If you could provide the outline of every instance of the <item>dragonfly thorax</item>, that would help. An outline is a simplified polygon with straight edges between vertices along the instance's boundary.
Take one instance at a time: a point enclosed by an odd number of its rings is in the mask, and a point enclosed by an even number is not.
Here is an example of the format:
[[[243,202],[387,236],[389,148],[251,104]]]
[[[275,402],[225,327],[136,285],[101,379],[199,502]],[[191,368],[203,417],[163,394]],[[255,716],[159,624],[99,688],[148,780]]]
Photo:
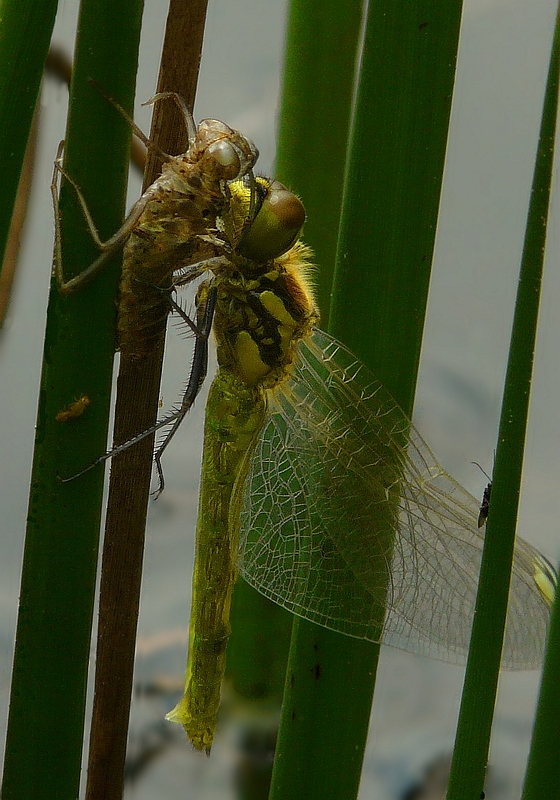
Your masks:
[[[229,212],[224,219],[224,232],[232,250],[223,259],[221,268],[216,271],[217,297],[214,325],[220,367],[231,371],[249,386],[261,385],[265,389],[276,386],[288,377],[298,343],[309,332],[319,318],[308,276],[310,271],[311,250],[297,240],[306,215],[301,201],[281,184],[260,177],[255,180],[231,182]]]
[[[248,386],[260,384],[265,388],[272,388],[288,377],[298,341],[309,332],[318,318],[312,297],[295,279],[286,266],[296,259],[302,263],[309,250],[298,243],[282,259],[277,259],[263,275],[246,277],[240,270],[218,277],[218,295],[214,324],[220,367],[233,370]]]

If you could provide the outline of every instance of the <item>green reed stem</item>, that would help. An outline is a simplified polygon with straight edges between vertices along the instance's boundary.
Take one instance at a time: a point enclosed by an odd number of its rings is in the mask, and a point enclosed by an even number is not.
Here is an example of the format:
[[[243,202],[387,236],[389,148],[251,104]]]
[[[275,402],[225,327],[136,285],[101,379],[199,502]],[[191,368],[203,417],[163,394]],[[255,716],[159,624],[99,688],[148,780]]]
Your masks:
[[[17,631],[2,794],[4,800],[25,800],[33,796],[45,800],[73,800],[78,796],[102,495],[103,470],[95,470],[79,482],[62,484],[59,477],[71,476],[106,448],[114,346],[115,298],[119,263],[114,263],[100,278],[74,296],[62,296],[53,280],[49,305]],[[81,187],[103,238],[117,230],[123,218],[130,143],[130,127],[89,81],[92,77],[130,112],[133,100],[142,7],[142,0],[82,0],[68,126],[65,166]],[[64,268],[67,278],[81,271],[98,256],[72,192],[64,186],[60,203]],[[56,419],[58,412],[83,395],[91,400],[81,417],[65,422]]]
[[[364,46],[348,159],[329,330],[351,347],[374,370],[409,414],[412,407],[442,179],[461,16],[461,2],[438,3],[413,0],[397,4],[388,1],[369,4]],[[272,791],[273,800],[297,797],[351,799],[357,794],[371,707],[379,646],[342,636],[298,619],[294,624]]]
[[[524,451],[541,289],[554,151],[558,98],[559,40],[557,27],[551,58],[529,208],[507,370],[492,491],[492,508],[488,519],[475,614],[448,791],[446,800],[478,800],[483,790],[501,658],[516,530]]]

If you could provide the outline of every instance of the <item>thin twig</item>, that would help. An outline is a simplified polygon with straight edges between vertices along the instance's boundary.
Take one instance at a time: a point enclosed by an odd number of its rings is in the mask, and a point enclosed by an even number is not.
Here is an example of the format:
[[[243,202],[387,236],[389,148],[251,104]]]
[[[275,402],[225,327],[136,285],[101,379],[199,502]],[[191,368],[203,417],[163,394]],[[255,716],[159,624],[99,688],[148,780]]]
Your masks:
[[[152,466],[153,436],[115,457],[112,465],[102,567],[94,706],[92,722],[86,800],[120,800],[123,792],[123,777],[133,676],[134,653],[139,603],[146,517]],[[157,91],[175,91],[182,95],[191,109],[194,103],[206,12],[207,0],[171,0],[168,18]],[[152,425],[157,415],[165,330],[163,325],[159,343],[148,357],[134,361],[121,357],[116,405],[114,441],[117,445]],[[182,122],[172,103],[161,103],[155,107],[151,137],[166,153],[184,152],[187,143]],[[149,154],[144,186],[150,185],[156,177],[159,165]]]
[[[20,178],[2,266],[0,270],[0,328],[2,328],[10,302],[13,283],[17,269],[21,234],[25,222],[34,165],[40,107],[38,103],[35,111],[27,145]]]

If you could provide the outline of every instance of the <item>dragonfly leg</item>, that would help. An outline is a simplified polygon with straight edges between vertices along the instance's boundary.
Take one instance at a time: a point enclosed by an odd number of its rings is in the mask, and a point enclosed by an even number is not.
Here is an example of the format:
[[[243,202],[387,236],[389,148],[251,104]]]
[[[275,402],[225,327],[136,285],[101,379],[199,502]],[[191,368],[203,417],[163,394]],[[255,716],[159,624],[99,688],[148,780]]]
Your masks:
[[[163,491],[165,484],[161,461],[163,453],[175,434],[199,393],[207,374],[208,358],[208,341],[211,330],[217,295],[217,289],[215,285],[210,285],[206,295],[199,303],[197,311],[197,321],[196,326],[180,306],[172,298],[171,303],[173,308],[195,332],[196,338],[192,365],[188,383],[182,399],[181,405],[173,420],[173,425],[155,452],[154,459],[158,476],[158,486],[154,494],[156,500]]]
[[[188,107],[183,97],[179,93],[166,91],[167,92],[160,92],[152,96],[149,100],[145,101],[142,105],[151,105],[160,100],[169,98],[174,100],[182,114],[190,145],[195,142],[196,136],[196,125],[191,111]],[[145,142],[147,146],[149,146],[147,142]]]
[[[154,456],[158,477],[158,487],[155,493],[156,500],[164,489],[164,478],[161,463],[162,454],[191,407],[198,394],[206,376],[208,356],[208,341],[211,330],[217,295],[217,289],[214,285],[210,285],[206,296],[200,304],[197,313],[196,340],[190,377],[180,407],[175,411],[167,415],[152,426],[136,436],[104,454],[79,472],[69,477],[60,479],[63,484],[72,481],[86,473],[98,465],[126,450],[159,430],[172,424],[172,428],[167,434],[162,444],[158,448]],[[172,300],[180,314],[187,316],[185,312]]]
[[[112,97],[97,81],[90,79],[97,89],[113,107],[117,110],[127,123],[135,135],[144,143],[146,147],[156,155],[163,161],[168,161],[174,157],[166,153],[147,136],[139,127],[115,98]],[[160,100],[170,98],[174,99],[182,114],[190,143],[192,143],[196,137],[196,127],[193,116],[181,95],[174,92],[161,92],[156,94],[141,105],[153,105]]]
[[[181,305],[170,296],[169,301],[171,311],[179,315],[185,324],[189,327],[191,331],[196,337],[200,337],[200,326],[198,320],[198,312],[197,315],[197,321],[193,321],[187,312],[183,309]]]
[[[181,287],[187,285],[206,272],[211,271],[215,273],[219,272],[221,267],[229,265],[230,261],[223,256],[215,256],[194,263],[179,267],[173,278],[173,284],[174,288]]]
[[[63,168],[61,161],[64,142],[60,142],[56,158],[51,185],[51,194],[54,208],[55,226],[54,271],[58,281],[60,289],[63,293],[73,293],[89,283],[104,267],[108,261],[118,250],[122,248],[130,236],[151,197],[149,193],[145,193],[135,204],[124,223],[118,231],[106,241],[101,240],[83,194],[78,184]],[[78,275],[66,282],[62,266],[60,219],[58,208],[59,195],[58,190],[58,177],[59,173],[68,181],[75,191],[91,236],[95,244],[102,252],[99,258]]]

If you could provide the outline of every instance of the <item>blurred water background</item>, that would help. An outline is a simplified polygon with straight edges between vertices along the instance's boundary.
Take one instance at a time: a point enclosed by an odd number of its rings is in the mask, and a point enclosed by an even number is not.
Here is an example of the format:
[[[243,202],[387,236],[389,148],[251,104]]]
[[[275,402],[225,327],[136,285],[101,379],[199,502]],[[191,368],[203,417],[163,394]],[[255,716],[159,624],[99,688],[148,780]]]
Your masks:
[[[525,221],[555,9],[555,0],[466,0],[447,164],[415,418],[417,425],[445,468],[478,497],[487,480],[471,462],[476,459],[491,473]],[[234,798],[232,778],[236,734],[225,726],[208,760],[185,745],[179,728],[161,722],[170,700],[150,691],[150,686],[181,683],[184,667],[204,402],[202,397],[165,456],[166,492],[150,509],[137,658],[137,683],[145,688],[132,705],[131,752],[148,762],[129,784],[126,797],[142,800]],[[32,195],[9,316],[0,337],[0,438],[4,467],[0,490],[0,743],[3,747],[40,369],[45,312],[51,265],[53,220],[48,187],[57,146],[64,133],[68,90],[50,77],[44,83],[37,157]],[[452,750],[463,670],[386,648],[382,651],[360,800],[400,800],[434,760]],[[261,153],[259,171],[273,173],[276,112],[280,85],[286,4],[283,0],[210,0],[204,51],[195,116],[220,118],[255,140]],[[560,514],[558,426],[560,387],[557,356],[560,337],[559,204],[557,192],[553,204],[521,508],[520,533],[557,561],[560,554]],[[519,796],[538,682],[536,672],[502,676],[490,762],[491,795],[498,800]],[[150,111],[140,106],[155,90],[167,4],[146,0],[137,94],[137,122],[148,132]],[[185,382],[190,361],[189,343],[172,331],[168,339],[162,397],[166,408],[176,401]],[[54,40],[71,54],[78,7],[77,0],[62,0]],[[130,179],[130,204],[140,195],[140,177]]]

